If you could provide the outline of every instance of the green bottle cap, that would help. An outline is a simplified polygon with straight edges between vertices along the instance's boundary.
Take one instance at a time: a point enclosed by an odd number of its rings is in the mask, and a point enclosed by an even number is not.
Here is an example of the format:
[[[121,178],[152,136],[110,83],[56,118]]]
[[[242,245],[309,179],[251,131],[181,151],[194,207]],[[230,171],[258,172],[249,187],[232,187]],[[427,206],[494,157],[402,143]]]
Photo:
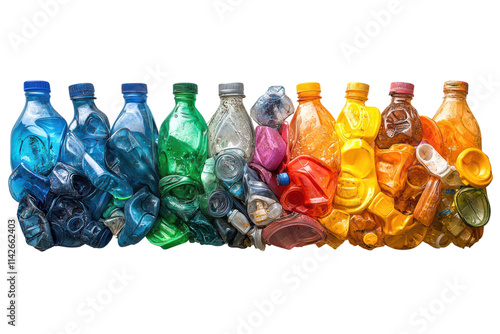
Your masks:
[[[186,93],[197,94],[198,92],[198,88],[197,84],[191,83],[175,83],[173,86],[173,92],[174,94],[181,93]]]
[[[459,190],[455,196],[454,202],[460,217],[467,225],[474,227],[480,227],[486,225],[489,221],[491,212],[489,200],[483,189],[470,187],[466,187]]]

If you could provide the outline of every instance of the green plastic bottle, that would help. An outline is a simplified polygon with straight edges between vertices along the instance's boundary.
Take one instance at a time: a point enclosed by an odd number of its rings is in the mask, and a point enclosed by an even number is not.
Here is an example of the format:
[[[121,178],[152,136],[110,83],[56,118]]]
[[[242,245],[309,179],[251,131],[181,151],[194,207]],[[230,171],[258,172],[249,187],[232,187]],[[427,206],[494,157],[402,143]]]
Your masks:
[[[203,167],[208,155],[208,130],[206,122],[195,106],[196,95],[198,91],[197,85],[193,83],[177,83],[172,86],[176,104],[173,110],[166,118],[162,124],[159,133],[159,167],[160,177],[164,177],[168,175],[179,175],[188,177],[196,181],[201,182],[201,175]]]

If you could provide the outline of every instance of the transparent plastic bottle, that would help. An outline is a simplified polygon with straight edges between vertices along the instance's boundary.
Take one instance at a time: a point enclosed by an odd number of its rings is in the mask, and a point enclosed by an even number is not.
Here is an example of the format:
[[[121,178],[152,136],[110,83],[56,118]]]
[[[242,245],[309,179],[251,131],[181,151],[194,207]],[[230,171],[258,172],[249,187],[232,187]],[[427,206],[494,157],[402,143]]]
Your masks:
[[[11,167],[13,171],[21,162],[25,164],[26,168],[42,176],[47,176],[51,171],[58,159],[63,140],[67,130],[67,124],[63,117],[55,111],[50,102],[50,86],[48,82],[44,81],[27,81],[23,84],[26,97],[26,104],[20,116],[12,129],[11,138]]]
[[[231,83],[227,84],[219,84],[220,105],[208,124],[209,153],[214,156],[227,149],[240,149],[243,153],[244,158],[249,164],[253,159],[255,148],[255,134],[252,122],[243,104],[244,92],[244,87],[242,83]]]
[[[297,89],[299,105],[290,123],[289,133],[290,149],[290,160],[302,155],[311,156],[323,162],[330,167],[338,174],[340,171],[340,148],[338,139],[335,128],[335,119],[325,107],[320,102],[321,97],[320,95],[321,89],[319,83],[303,83],[297,85]]]
[[[155,121],[147,104],[147,85],[139,83],[122,84],[122,91],[125,100],[125,104],[121,112],[118,116],[111,130],[112,135],[106,143],[105,161],[107,167],[131,185],[135,191],[139,191],[146,184],[154,194],[158,194],[158,132]]]

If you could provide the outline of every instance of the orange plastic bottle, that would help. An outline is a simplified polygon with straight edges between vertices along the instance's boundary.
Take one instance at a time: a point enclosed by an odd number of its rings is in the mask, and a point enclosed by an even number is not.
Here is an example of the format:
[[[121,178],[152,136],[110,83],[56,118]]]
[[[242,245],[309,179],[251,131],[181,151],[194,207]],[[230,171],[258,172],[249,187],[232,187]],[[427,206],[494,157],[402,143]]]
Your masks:
[[[482,149],[482,139],[479,126],[466,101],[466,97],[468,92],[468,83],[461,81],[446,81],[443,89],[445,96],[442,104],[433,118],[440,129],[444,140],[444,152],[443,157],[454,167],[458,156],[464,149],[473,148]]]
[[[430,118],[426,116],[419,116],[422,124],[423,134],[422,140],[433,146],[436,151],[443,156],[444,148],[444,142],[443,137],[439,128],[436,122]]]
[[[416,159],[416,150],[413,146],[406,144],[394,144],[388,149],[383,149],[375,148],[375,157],[377,177],[382,192],[392,197],[398,197],[404,189],[406,182],[407,171],[414,163]]]
[[[322,161],[332,168],[335,172],[339,173],[340,169],[340,155],[339,140],[335,130],[335,119],[321,103],[320,88],[320,84],[311,82],[297,85],[298,100],[299,104],[295,113],[290,123],[289,136],[290,134],[290,160],[302,155],[309,155]]]
[[[426,168],[421,165],[413,165],[408,169],[406,177],[406,184],[400,196],[395,198],[395,208],[402,213],[408,215],[413,214],[416,206],[430,179],[430,176]]]

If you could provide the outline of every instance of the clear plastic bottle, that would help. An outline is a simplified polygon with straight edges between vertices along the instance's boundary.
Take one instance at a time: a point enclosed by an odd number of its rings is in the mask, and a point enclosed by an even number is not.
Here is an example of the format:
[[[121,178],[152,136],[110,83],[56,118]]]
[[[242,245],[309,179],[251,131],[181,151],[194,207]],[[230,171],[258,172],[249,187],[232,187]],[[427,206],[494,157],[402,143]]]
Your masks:
[[[255,148],[255,133],[252,122],[243,104],[244,92],[244,87],[242,83],[231,83],[227,84],[220,84],[219,88],[220,104],[217,110],[209,122],[208,127],[209,151],[212,157],[227,149],[240,149],[243,153],[245,159],[249,164],[253,159]]]
[[[53,108],[50,102],[50,86],[48,82],[44,81],[27,81],[23,84],[26,97],[26,104],[11,133],[11,167],[13,171],[22,161],[25,164],[26,168],[42,176],[47,176],[55,165],[58,159],[63,140],[67,130],[67,124],[63,117]]]

